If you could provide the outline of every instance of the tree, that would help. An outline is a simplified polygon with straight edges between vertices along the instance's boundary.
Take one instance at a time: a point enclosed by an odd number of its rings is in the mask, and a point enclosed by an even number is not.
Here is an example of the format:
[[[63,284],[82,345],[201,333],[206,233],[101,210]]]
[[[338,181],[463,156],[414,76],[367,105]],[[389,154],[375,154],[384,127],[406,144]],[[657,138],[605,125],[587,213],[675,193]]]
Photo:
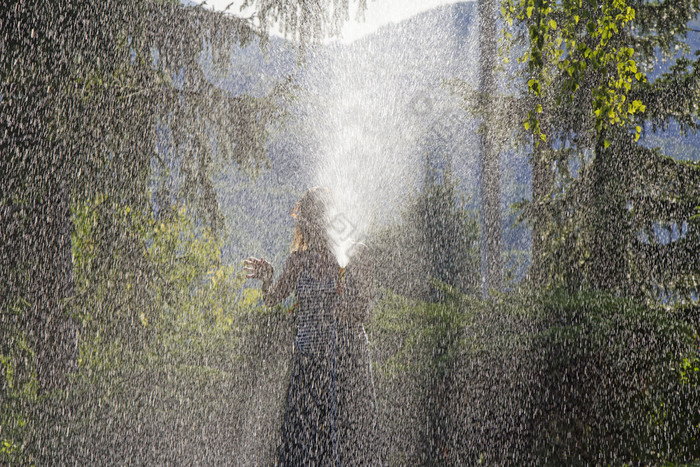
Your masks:
[[[480,184],[483,250],[483,263],[485,290],[501,290],[503,277],[502,242],[502,225],[500,205],[501,201],[500,174],[498,151],[492,129],[494,125],[494,97],[497,91],[495,76],[496,58],[496,19],[495,0],[479,0],[478,6],[479,18],[479,61],[480,65],[479,80],[479,106],[483,113],[483,118],[480,130],[481,160],[480,158],[481,180]]]
[[[349,20],[349,8],[351,3],[357,3],[357,15],[361,16],[367,8],[367,0],[340,1],[328,0],[246,0],[242,7],[254,6],[262,30],[268,32],[272,26],[277,24],[282,30],[285,36],[298,46],[302,55],[310,45],[318,42],[326,37],[338,35],[344,23]]]
[[[442,168],[436,166],[435,156],[427,155],[423,190],[411,200],[401,215],[401,223],[386,228],[377,234],[376,250],[378,267],[377,274],[379,283],[397,293],[424,300],[438,302],[448,300],[451,291],[460,294],[476,294],[479,286],[478,228],[476,218],[466,206],[465,200],[459,197],[456,181],[452,173],[451,158],[447,157]]]
[[[503,2],[503,9],[508,21],[518,18],[522,26],[514,28],[529,35],[528,50],[523,59],[529,66],[528,88],[530,96],[524,127],[535,136],[534,162],[535,172],[533,204],[525,212],[536,227],[535,266],[552,283],[565,283],[573,289],[585,286],[636,293],[674,282],[673,278],[650,274],[648,248],[637,241],[640,233],[658,222],[667,222],[658,205],[669,196],[689,199],[682,210],[672,209],[679,225],[685,225],[691,213],[693,195],[693,171],[688,164],[677,163],[675,173],[689,183],[669,191],[670,184],[656,179],[649,166],[669,166],[669,161],[638,143],[645,117],[653,126],[675,117],[685,129],[693,129],[698,110],[692,108],[692,95],[697,86],[690,62],[683,59],[667,74],[651,83],[647,82],[643,71],[656,61],[655,50],[669,51],[682,43],[687,24],[697,13],[697,2],[626,2],[617,0],[605,2],[598,10],[585,2]],[[682,255],[674,255],[673,275],[684,274],[693,268],[680,265],[689,263],[685,246]],[[688,94],[669,92],[668,83],[681,81]],[[694,244],[697,233],[689,229],[681,243]],[[667,99],[662,105],[655,93]],[[645,244],[651,246],[659,242],[653,239]],[[652,215],[651,204],[657,207]]]

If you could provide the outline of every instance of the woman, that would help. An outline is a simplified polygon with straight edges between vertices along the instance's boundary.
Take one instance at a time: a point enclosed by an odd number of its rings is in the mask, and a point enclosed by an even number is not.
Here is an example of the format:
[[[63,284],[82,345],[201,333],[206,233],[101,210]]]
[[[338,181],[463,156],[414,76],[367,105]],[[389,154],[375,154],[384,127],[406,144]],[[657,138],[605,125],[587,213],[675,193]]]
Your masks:
[[[374,465],[379,463],[378,437],[375,396],[369,362],[368,343],[362,322],[369,318],[372,295],[372,271],[366,247],[358,245],[346,269],[339,266],[333,253],[327,233],[330,191],[318,187],[308,190],[295,207],[291,215],[297,219],[291,251],[278,280],[273,283],[273,267],[264,259],[248,258],[245,262],[247,277],[261,279],[264,302],[269,306],[279,303],[293,293],[296,301],[297,325],[291,376],[282,429],[282,441],[278,449],[278,465]]]

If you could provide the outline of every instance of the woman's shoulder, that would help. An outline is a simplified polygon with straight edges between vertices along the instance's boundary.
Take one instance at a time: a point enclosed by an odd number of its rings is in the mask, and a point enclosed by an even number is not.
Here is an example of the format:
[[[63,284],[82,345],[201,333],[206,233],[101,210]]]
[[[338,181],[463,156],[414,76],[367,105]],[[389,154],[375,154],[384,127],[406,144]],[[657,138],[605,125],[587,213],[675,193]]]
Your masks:
[[[350,261],[349,264],[366,265],[371,263],[371,252],[369,247],[365,243],[357,242],[352,245]]]
[[[308,250],[298,250],[292,252],[287,259],[286,267],[297,272],[318,272],[328,268],[332,261],[331,257],[323,252]]]

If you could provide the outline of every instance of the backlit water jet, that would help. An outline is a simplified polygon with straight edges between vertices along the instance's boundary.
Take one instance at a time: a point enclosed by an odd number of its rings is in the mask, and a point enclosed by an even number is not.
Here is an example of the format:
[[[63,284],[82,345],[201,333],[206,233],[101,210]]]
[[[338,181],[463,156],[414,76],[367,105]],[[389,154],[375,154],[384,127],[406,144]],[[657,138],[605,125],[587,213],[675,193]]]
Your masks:
[[[458,76],[468,80],[473,76],[463,71],[453,74],[458,61],[476,60],[476,28],[472,28],[450,7],[443,7],[438,13],[423,15],[412,21],[405,31],[379,31],[376,35],[348,44],[329,44],[314,53],[309,59],[312,64],[302,80],[304,90],[299,97],[301,121],[309,133],[307,162],[310,166],[313,184],[329,187],[333,191],[335,203],[330,218],[329,233],[341,267],[348,263],[355,243],[365,240],[371,228],[396,219],[409,197],[421,189],[424,177],[426,155],[434,151],[431,132],[442,131],[441,138],[459,141],[465,133],[458,123],[448,118],[454,110],[456,100],[444,86],[444,80]],[[473,164],[463,164],[460,155],[454,154],[462,170],[473,171]]]

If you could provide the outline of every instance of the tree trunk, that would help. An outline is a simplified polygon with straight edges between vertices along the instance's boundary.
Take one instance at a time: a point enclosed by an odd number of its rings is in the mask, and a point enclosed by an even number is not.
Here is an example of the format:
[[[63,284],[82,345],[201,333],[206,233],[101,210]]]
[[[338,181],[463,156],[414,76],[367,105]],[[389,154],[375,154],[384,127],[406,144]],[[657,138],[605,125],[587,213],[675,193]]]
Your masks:
[[[492,132],[494,118],[493,113],[494,104],[492,98],[497,91],[495,76],[496,54],[496,23],[495,0],[479,0],[478,6],[479,18],[480,56],[479,107],[484,115],[480,134],[481,152],[480,168],[481,174],[480,194],[481,198],[482,252],[482,269],[484,276],[484,289],[487,293],[492,290],[500,290],[502,286],[502,226],[500,206],[501,191],[500,185],[499,161]]]
[[[592,163],[591,190],[591,210],[592,242],[590,264],[593,286],[602,290],[618,290],[625,285],[625,243],[629,235],[624,203],[623,186],[629,174],[625,162],[628,158],[620,146],[616,145],[605,148],[606,132],[600,132],[596,143],[595,158]]]
[[[544,285],[548,280],[546,268],[546,250],[548,246],[546,241],[547,229],[547,221],[545,208],[540,204],[550,196],[553,182],[553,175],[548,156],[549,148],[547,143],[542,142],[534,148],[532,159],[532,201],[534,207],[532,225],[532,263],[530,269],[530,278],[533,284]]]

